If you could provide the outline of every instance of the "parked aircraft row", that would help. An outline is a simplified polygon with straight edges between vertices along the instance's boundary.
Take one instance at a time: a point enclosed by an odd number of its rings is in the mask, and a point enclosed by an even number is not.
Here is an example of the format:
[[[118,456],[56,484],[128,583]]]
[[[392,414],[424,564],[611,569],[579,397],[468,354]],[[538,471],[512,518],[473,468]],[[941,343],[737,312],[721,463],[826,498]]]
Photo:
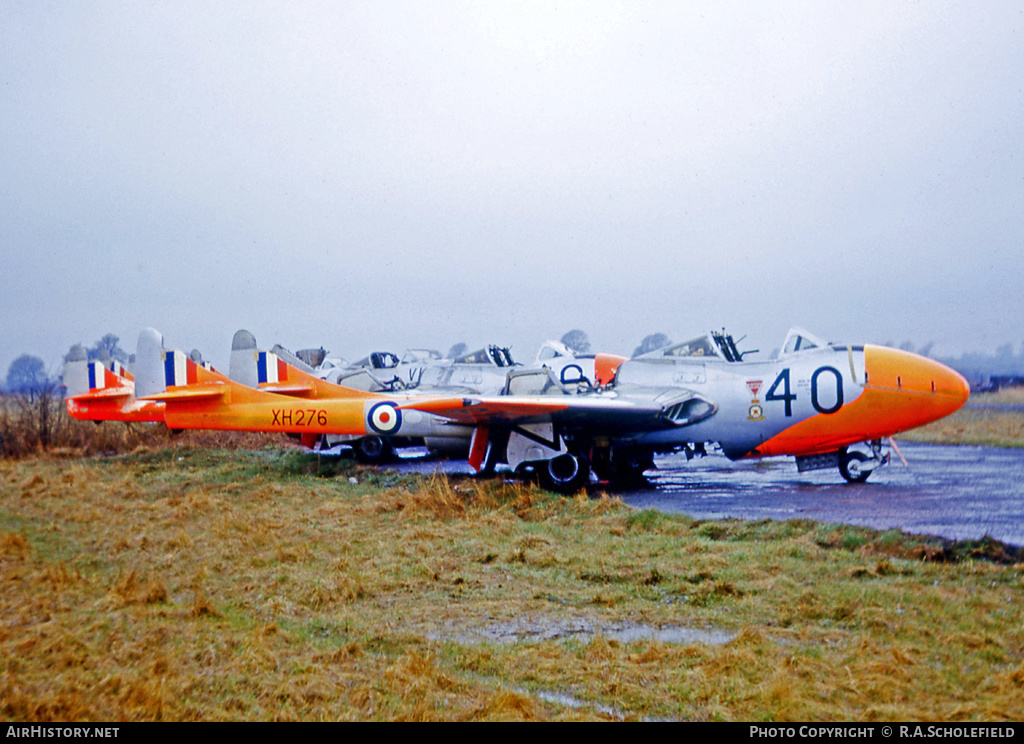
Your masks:
[[[516,472],[535,472],[546,487],[567,492],[579,489],[592,479],[619,481],[640,478],[658,453],[706,454],[712,446],[731,459],[784,455],[795,456],[799,471],[835,467],[847,481],[860,482],[887,460],[892,435],[937,420],[961,408],[970,391],[962,375],[932,360],[904,351],[870,345],[834,345],[799,329],[791,330],[775,360],[746,362],[729,334],[713,332],[630,359],[604,354],[580,356],[556,342],[545,343],[532,366],[516,365],[506,348],[492,346],[451,360],[423,350],[399,357],[379,352],[352,366],[306,355],[307,361],[279,346],[261,350],[250,332],[236,333],[227,376],[178,350],[165,348],[160,333],[148,328],[140,334],[134,376],[116,364],[70,360],[65,369],[69,413],[83,420],[162,421],[171,429],[210,429],[282,432],[300,436],[305,445],[349,443],[364,462],[385,458],[394,446],[414,442],[461,455],[478,471],[504,463]]]

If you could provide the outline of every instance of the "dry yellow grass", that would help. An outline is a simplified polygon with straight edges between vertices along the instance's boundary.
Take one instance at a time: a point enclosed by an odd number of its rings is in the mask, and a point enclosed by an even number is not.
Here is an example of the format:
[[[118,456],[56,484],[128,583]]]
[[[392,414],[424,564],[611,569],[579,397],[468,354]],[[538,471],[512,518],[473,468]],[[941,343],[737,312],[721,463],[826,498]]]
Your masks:
[[[226,448],[249,447],[288,442],[284,436],[256,433],[205,431],[190,431],[174,434],[161,423],[125,423],[112,421],[96,422],[75,420],[68,415],[65,402],[52,392],[49,396],[40,398],[17,394],[0,395],[0,457],[12,458],[29,457],[48,452],[52,455],[67,457],[78,455],[117,454],[144,448],[189,445]],[[44,438],[40,417],[46,417]]]
[[[975,403],[990,404],[1014,404],[1019,405],[1024,404],[1024,387],[1008,387],[996,392],[988,393],[972,394],[971,398],[971,402]]]
[[[964,444],[1024,448],[1024,411],[1010,410],[1001,410],[995,406],[1013,406],[1024,405],[1024,390],[1013,388],[994,393],[972,394],[967,406],[940,421],[900,434],[898,438],[918,442],[952,444]]]
[[[37,457],[0,463],[0,716],[8,720],[565,720],[651,717],[705,720],[840,719],[1020,720],[1024,715],[1024,637],[1022,567],[984,561],[936,562],[970,554],[899,534],[809,523],[694,522],[684,517],[632,511],[611,498],[560,498],[520,483],[412,478],[345,465],[339,478],[315,475],[338,465],[278,447],[223,450],[177,444],[117,457]]]

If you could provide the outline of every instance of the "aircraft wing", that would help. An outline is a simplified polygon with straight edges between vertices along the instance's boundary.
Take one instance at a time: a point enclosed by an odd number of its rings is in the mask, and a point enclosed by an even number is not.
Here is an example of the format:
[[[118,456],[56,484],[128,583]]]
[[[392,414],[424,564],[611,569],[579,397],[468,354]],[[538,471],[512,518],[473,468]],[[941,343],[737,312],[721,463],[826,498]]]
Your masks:
[[[446,398],[404,402],[400,407],[435,414],[456,423],[469,425],[494,424],[556,423],[584,428],[599,428],[606,431],[649,431],[688,425],[709,417],[718,409],[716,404],[690,391],[676,388],[670,391],[651,391],[626,395],[583,394],[575,395],[503,396]]]
[[[405,410],[414,410],[434,414],[455,423],[472,425],[496,421],[515,423],[526,421],[546,420],[566,410],[568,406],[567,402],[556,400],[533,400],[508,396],[477,398],[456,397],[407,402],[398,407]]]

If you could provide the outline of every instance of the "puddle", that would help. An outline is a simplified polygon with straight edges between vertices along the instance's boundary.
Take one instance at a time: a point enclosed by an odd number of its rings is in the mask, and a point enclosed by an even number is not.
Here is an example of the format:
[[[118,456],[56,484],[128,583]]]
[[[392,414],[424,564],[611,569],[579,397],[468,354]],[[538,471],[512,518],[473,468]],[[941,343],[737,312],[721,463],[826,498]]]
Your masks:
[[[517,620],[506,622],[497,622],[479,628],[461,629],[451,634],[434,635],[433,640],[448,640],[463,643],[476,643],[489,642],[506,644],[517,643],[534,643],[551,640],[576,640],[587,642],[598,636],[624,643],[647,640],[673,644],[692,644],[723,645],[733,640],[739,634],[731,631],[711,629],[699,629],[676,626],[657,627],[632,623],[595,624],[587,621],[544,621]]]
[[[581,700],[573,696],[562,693],[547,691],[539,691],[536,696],[546,702],[575,709],[591,709],[596,711],[601,714],[617,720],[627,720],[631,715],[605,705]]]

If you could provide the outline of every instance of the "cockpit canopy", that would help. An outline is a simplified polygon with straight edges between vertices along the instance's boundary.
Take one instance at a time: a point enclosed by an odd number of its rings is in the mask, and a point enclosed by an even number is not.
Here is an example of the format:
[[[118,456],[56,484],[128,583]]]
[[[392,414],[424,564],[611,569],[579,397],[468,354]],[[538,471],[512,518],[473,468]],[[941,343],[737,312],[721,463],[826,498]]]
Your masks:
[[[474,352],[457,357],[453,361],[454,364],[482,364],[486,365],[491,364],[501,368],[514,366],[515,364],[508,348],[491,345],[483,349],[480,349]]]
[[[526,396],[543,395],[570,395],[579,392],[578,388],[561,383],[549,368],[533,369],[514,371],[509,373],[502,395],[522,395]]]
[[[401,360],[401,364],[424,364],[441,360],[442,357],[439,351],[431,349],[407,349],[404,353]]]
[[[739,351],[732,336],[724,332],[718,332],[714,331],[685,342],[664,347],[641,355],[637,358],[651,359],[656,358],[678,359],[687,358],[714,358],[732,362],[742,361],[743,353]]]
[[[714,345],[708,336],[701,336],[685,342],[674,345],[643,355],[673,358],[702,357],[719,357]]]
[[[355,362],[351,365],[354,368],[392,369],[398,366],[399,362],[398,356],[394,353],[381,351],[383,352],[374,352],[367,356]]]
[[[542,345],[538,351],[536,358],[536,365],[543,365],[544,362],[557,358],[575,358],[577,355],[566,345],[558,341],[550,340],[546,340]]]
[[[316,348],[299,349],[293,354],[311,368],[316,368],[321,366],[327,358],[327,351],[322,347]]]
[[[780,356],[784,356],[812,349],[821,348],[826,348],[830,344],[819,337],[814,335],[799,327],[793,327],[789,331],[784,342]]]

